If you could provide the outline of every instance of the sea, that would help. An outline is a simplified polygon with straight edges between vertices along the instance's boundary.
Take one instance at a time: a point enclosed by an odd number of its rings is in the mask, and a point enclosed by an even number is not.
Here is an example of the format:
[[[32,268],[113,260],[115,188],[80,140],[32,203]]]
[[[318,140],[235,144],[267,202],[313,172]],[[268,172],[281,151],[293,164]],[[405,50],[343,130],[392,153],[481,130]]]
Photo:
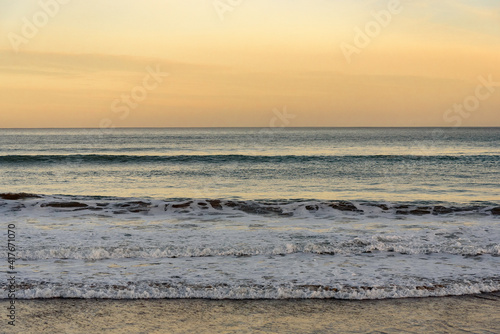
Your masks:
[[[44,298],[152,299],[158,298],[253,299],[377,299],[475,294],[500,290],[500,128],[117,128],[113,129],[0,129],[0,243],[0,299],[8,298],[10,272],[15,272],[15,298],[35,299]]]

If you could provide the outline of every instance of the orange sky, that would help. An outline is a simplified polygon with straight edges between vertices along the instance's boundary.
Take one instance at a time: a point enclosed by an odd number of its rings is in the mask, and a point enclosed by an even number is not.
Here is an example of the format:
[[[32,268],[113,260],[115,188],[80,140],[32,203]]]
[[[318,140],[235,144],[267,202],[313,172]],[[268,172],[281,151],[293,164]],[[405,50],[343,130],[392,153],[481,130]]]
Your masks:
[[[156,0],[134,1],[89,0],[83,1],[44,0],[42,5],[37,1],[8,1],[0,3],[0,30],[4,37],[0,42],[0,127],[120,127],[259,126],[270,126],[276,108],[293,116],[288,126],[500,126],[500,2],[491,0],[468,1],[464,0],[362,1],[292,0],[244,0],[231,2],[227,0]]]

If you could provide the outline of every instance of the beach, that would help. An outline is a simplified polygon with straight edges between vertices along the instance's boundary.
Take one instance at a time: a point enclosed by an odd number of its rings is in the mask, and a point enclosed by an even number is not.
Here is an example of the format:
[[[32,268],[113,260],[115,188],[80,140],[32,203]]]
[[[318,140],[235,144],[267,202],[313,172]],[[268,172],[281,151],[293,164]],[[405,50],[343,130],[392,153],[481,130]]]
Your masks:
[[[29,0],[0,2],[0,22],[4,36],[0,48],[0,334],[143,333],[500,333],[500,44],[500,0],[410,1],[400,0],[308,1],[220,0],[200,1],[101,1]]]
[[[348,300],[219,300],[185,299],[118,300],[96,299],[52,299],[18,300],[18,318],[15,329],[5,327],[8,333],[149,333],[431,333],[498,333],[500,329],[500,293],[451,297],[416,298],[356,301]],[[8,301],[0,301],[2,310],[7,305]]]

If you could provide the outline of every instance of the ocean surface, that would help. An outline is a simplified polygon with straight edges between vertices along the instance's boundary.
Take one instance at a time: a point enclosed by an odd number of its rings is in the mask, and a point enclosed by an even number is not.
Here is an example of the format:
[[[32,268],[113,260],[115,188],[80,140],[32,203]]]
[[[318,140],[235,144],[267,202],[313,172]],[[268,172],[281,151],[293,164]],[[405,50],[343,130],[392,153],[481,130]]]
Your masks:
[[[0,129],[0,219],[6,248],[8,224],[16,225],[16,298],[74,297],[79,298],[170,298],[265,299],[310,298],[370,299],[456,295],[500,291],[500,128],[222,128],[206,129]],[[6,251],[0,253],[0,273],[7,278],[8,263]],[[0,298],[7,298],[7,279],[0,280]]]

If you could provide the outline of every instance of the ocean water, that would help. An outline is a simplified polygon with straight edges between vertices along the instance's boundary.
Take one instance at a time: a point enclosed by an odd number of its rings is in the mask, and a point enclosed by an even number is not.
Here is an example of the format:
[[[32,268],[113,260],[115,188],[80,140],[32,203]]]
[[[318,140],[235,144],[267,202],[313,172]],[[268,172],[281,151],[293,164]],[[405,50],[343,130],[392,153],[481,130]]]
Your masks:
[[[250,299],[316,298],[369,299],[458,295],[500,290],[500,128],[223,128],[213,129],[0,129],[0,222],[6,234],[9,223],[15,225],[17,298],[77,297],[82,298],[179,298]],[[0,254],[0,271],[7,277],[7,253]],[[0,282],[0,298],[7,298],[6,279]]]

